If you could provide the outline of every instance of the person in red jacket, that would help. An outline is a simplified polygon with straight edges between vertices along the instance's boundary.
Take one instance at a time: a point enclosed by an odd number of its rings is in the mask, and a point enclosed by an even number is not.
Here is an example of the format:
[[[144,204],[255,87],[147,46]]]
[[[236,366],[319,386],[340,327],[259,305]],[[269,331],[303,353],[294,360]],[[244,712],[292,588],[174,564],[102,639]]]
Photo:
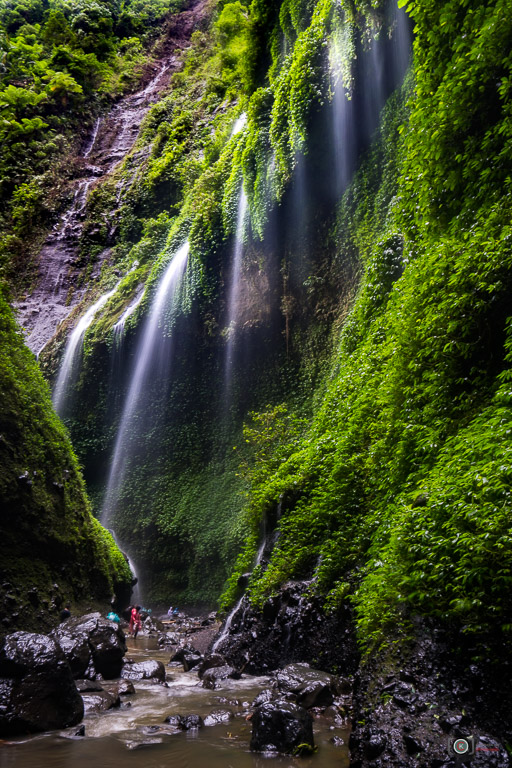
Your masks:
[[[136,638],[138,633],[142,626],[142,623],[140,613],[141,606],[132,606],[129,625],[129,632]]]

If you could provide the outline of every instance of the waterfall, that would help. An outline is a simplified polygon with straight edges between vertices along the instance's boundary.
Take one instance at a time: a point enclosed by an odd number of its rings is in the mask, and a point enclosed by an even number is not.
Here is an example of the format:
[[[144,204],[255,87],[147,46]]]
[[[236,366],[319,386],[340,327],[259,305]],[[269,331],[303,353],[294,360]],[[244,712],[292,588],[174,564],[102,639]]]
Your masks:
[[[123,483],[127,462],[130,456],[130,446],[136,443],[141,438],[140,421],[135,416],[143,394],[150,380],[150,376],[164,351],[164,339],[160,328],[166,311],[172,304],[185,269],[189,250],[188,240],[173,256],[162,277],[154,297],[149,314],[144,324],[141,337],[135,355],[135,362],[115,441],[100,518],[103,525],[109,527]]]
[[[340,197],[346,189],[356,168],[359,153],[368,146],[379,123],[381,112],[392,91],[402,83],[411,57],[411,29],[404,10],[400,10],[391,2],[388,9],[388,21],[392,39],[383,30],[364,45],[353,38],[348,25],[342,24],[333,32],[329,44],[329,54],[332,90],[332,122],[336,197]]]
[[[96,314],[107,302],[116,291],[120,283],[120,280],[110,291],[102,295],[87,311],[80,319],[76,326],[71,333],[66,346],[52,398],[54,407],[58,414],[62,416],[67,401],[69,396],[69,391],[74,379],[74,373],[76,373],[76,366],[77,358],[82,347],[82,342],[86,331],[91,325]]]
[[[94,147],[98,133],[99,127],[101,122],[101,118],[98,118],[95,123],[91,137],[88,145],[83,155],[84,158],[88,158],[91,152]]]
[[[331,40],[329,52],[332,84],[333,92],[332,125],[334,144],[334,155],[335,191],[337,198],[341,195],[348,184],[353,171],[356,151],[354,106],[350,96],[350,90],[352,83],[352,73],[350,63],[353,43],[347,26],[343,26],[335,32]]]
[[[126,309],[117,322],[113,327],[114,339],[114,343],[117,347],[121,342],[124,335],[124,331],[126,320],[133,314],[140,304],[144,295],[144,289],[142,289],[134,300]]]
[[[232,262],[229,287],[228,302],[226,358],[225,367],[225,403],[228,404],[230,397],[231,380],[233,361],[233,355],[236,333],[236,327],[240,306],[241,272],[244,241],[245,223],[248,201],[244,190],[242,181],[238,203],[236,231],[232,257]]]
[[[235,615],[241,606],[244,597],[243,595],[236,604],[228,616],[222,631],[212,646],[211,652],[214,653],[227,636],[233,619]]]
[[[231,139],[235,135],[241,132],[245,126],[247,121],[247,115],[244,111],[237,119],[234,124],[230,136]]]

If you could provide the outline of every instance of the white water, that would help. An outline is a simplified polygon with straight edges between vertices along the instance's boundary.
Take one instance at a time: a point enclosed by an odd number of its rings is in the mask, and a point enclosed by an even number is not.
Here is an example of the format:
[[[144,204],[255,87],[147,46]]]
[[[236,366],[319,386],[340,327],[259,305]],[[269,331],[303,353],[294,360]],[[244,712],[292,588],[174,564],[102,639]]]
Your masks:
[[[350,91],[352,84],[352,72],[349,64],[353,45],[348,27],[344,27],[336,32],[331,39],[329,53],[333,94],[333,108],[332,112],[333,122],[335,181],[336,195],[341,194],[348,184],[352,171],[353,158],[356,152],[353,119],[353,108],[350,98]]]
[[[211,652],[214,653],[219,646],[227,636],[233,619],[240,607],[244,596],[242,596],[236,604],[228,616],[225,623],[224,627],[222,631],[212,646]]]
[[[142,289],[134,301],[130,304],[117,322],[113,327],[114,336],[116,343],[120,341],[124,334],[124,330],[127,319],[133,314],[140,304],[144,295],[144,289]]]
[[[247,122],[247,115],[244,111],[237,119],[235,122],[230,135],[230,138],[237,134],[241,132],[245,126]]]
[[[84,158],[87,158],[90,154],[95,144],[98,133],[99,127],[101,122],[101,118],[98,118],[95,123],[89,144],[83,155]]]
[[[69,392],[69,387],[73,374],[77,357],[82,345],[83,338],[87,329],[89,328],[96,314],[106,303],[116,291],[120,283],[120,280],[114,288],[100,297],[96,303],[91,306],[81,318],[69,337],[61,364],[52,399],[55,410],[61,415],[65,405]]]
[[[135,365],[119,425],[110,466],[100,519],[105,528],[109,526],[123,482],[126,466],[130,453],[130,442],[137,442],[139,423],[134,423],[134,414],[147,384],[153,363],[157,361],[162,338],[161,325],[166,310],[172,303],[186,266],[189,249],[188,240],[174,255],[163,275],[153,300],[149,315],[146,320],[135,357]]]
[[[242,261],[244,242],[245,223],[248,203],[242,181],[237,213],[237,222],[234,247],[233,249],[228,298],[227,339],[225,371],[225,383],[226,403],[229,399],[229,393],[230,389],[234,347],[236,334],[236,328],[239,311],[241,284]]]

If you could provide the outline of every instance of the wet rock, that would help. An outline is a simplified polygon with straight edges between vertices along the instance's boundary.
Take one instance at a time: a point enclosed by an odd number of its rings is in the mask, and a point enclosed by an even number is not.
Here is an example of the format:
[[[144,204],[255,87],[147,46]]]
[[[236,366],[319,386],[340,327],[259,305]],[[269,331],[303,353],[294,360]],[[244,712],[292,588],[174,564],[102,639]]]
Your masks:
[[[346,743],[345,742],[343,738],[338,736],[334,736],[329,740],[336,746],[342,746]]]
[[[184,730],[184,719],[182,715],[173,714],[166,717],[164,722],[177,730]]]
[[[104,690],[100,683],[96,681],[89,680],[83,679],[85,680],[76,680],[75,682],[77,690],[81,693],[92,692],[98,692]]]
[[[385,734],[377,730],[368,735],[363,748],[364,754],[369,760],[373,760],[380,756],[384,751],[386,747],[386,738]]]
[[[225,723],[234,718],[233,712],[229,710],[222,710],[214,710],[207,715],[204,719],[204,726],[213,726],[218,724]]]
[[[131,695],[135,694],[135,689],[132,682],[128,680],[122,680],[118,685],[119,695]]]
[[[218,682],[227,678],[238,679],[240,678],[240,673],[232,667],[228,665],[226,665],[219,667],[214,667],[209,669],[203,674],[202,683],[201,683],[203,687],[213,690],[216,688]]]
[[[270,752],[279,752],[287,754],[295,754],[300,746],[306,744],[314,748],[312,718],[305,709],[290,702],[280,701],[264,703],[255,709],[252,719],[252,733],[250,747],[251,751]]]
[[[44,635],[21,632],[17,632],[4,638],[0,646],[0,735],[5,736],[71,726],[77,724],[83,717],[84,705],[78,692],[68,663],[63,652],[51,638]]]
[[[207,670],[216,667],[221,667],[226,665],[226,661],[225,657],[220,654],[216,653],[210,653],[203,658],[197,669],[199,677],[202,678]]]
[[[104,690],[85,693],[82,696],[84,704],[85,712],[100,712],[119,707],[121,702],[120,701],[119,695],[116,696]]]
[[[89,677],[93,680],[98,672],[106,679],[119,677],[123,662],[123,657],[126,650],[124,633],[118,625],[103,618],[100,613],[94,613],[79,617],[69,619],[54,630],[51,635],[63,650],[76,678]]]
[[[179,637],[176,633],[170,632],[166,632],[158,635],[158,646],[168,646],[177,645],[179,641]]]
[[[293,693],[298,704],[307,708],[328,706],[332,703],[337,692],[337,680],[329,674],[311,668],[308,664],[302,663],[288,665],[277,673],[276,680],[276,687],[283,693]]]
[[[315,659],[318,666],[327,670],[335,668],[347,675],[353,674],[357,667],[359,656],[355,635],[351,608],[347,605],[332,613],[324,613],[321,600],[308,594],[309,582],[289,582],[282,587],[280,594],[273,596],[266,601],[261,609],[254,608],[244,597],[238,609],[232,616],[228,634],[218,646],[218,650],[226,657],[227,663],[250,674],[264,674],[293,662],[299,662]]]
[[[185,672],[190,670],[200,664],[203,659],[202,655],[189,646],[185,646],[179,649],[170,659],[170,663],[181,662]]]
[[[268,688],[264,689],[257,695],[252,704],[253,708],[270,701],[275,697],[275,693],[272,689]]]
[[[407,753],[411,755],[417,754],[423,750],[423,747],[420,742],[411,735],[405,734],[403,738]]]
[[[197,714],[189,714],[191,715],[184,716],[182,721],[184,730],[194,730],[199,728],[203,726],[204,722],[202,718]]]
[[[74,735],[76,737],[84,737],[85,735],[85,725],[82,724],[75,732]]]
[[[133,663],[126,663],[123,667],[121,673],[121,677],[126,680],[153,680],[161,682],[165,682],[165,668],[161,661],[150,660],[145,662]]]

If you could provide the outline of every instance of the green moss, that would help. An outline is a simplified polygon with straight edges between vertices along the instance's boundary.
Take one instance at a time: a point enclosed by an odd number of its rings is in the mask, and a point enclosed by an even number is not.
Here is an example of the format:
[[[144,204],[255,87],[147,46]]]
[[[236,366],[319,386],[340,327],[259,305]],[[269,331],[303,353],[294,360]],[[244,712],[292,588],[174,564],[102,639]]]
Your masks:
[[[0,495],[2,502],[2,519],[1,558],[3,579],[16,585],[18,597],[18,612],[4,604],[0,606],[5,626],[37,627],[37,612],[44,610],[40,620],[46,623],[51,601],[45,607],[40,605],[44,595],[49,595],[53,582],[58,582],[60,599],[81,598],[108,599],[117,585],[129,585],[131,576],[122,556],[113,543],[109,534],[92,518],[83,480],[66,432],[52,408],[48,388],[42,377],[34,357],[24,345],[6,301],[7,290],[3,285],[0,297],[0,392],[2,397]],[[26,593],[35,586],[39,595],[37,606],[27,601]],[[60,603],[53,601],[53,611],[57,610]]]

